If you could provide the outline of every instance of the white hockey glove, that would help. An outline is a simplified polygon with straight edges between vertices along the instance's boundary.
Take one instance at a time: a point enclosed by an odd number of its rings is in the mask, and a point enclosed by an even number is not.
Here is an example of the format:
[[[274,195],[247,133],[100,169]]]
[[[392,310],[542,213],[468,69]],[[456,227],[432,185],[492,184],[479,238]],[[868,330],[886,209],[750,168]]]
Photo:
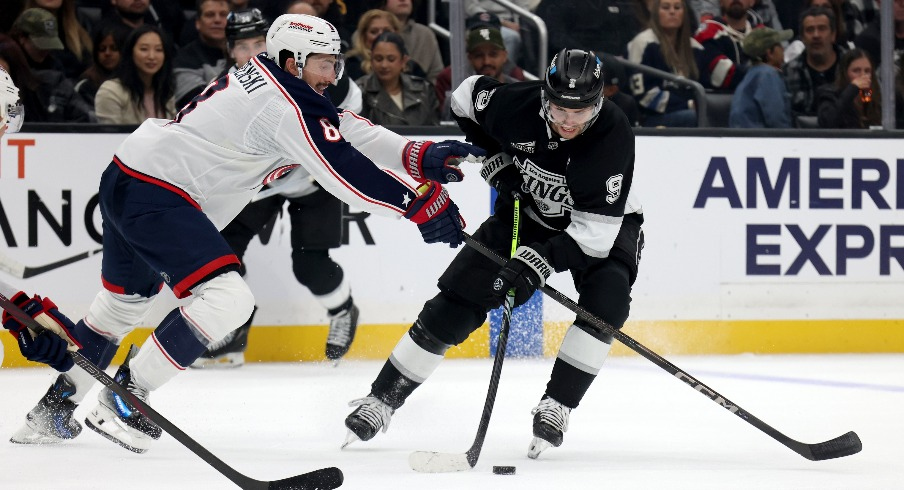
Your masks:
[[[0,66],[0,126],[7,125],[6,132],[14,133],[20,130],[24,117],[24,110],[22,105],[19,100],[19,91],[13,82],[11,76]]]

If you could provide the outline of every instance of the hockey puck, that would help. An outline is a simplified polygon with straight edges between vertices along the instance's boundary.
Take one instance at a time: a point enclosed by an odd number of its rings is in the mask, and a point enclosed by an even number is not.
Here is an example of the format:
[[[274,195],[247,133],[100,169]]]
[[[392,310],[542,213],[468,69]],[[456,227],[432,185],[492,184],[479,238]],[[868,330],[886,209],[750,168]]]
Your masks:
[[[514,475],[516,472],[516,466],[493,466],[493,473],[499,475]]]

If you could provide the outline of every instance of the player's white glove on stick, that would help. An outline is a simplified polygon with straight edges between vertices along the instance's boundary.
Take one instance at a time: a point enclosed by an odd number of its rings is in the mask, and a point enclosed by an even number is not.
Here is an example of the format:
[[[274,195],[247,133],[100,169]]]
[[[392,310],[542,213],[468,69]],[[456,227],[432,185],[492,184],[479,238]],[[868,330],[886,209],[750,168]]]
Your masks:
[[[464,175],[459,166],[461,162],[466,161],[476,162],[487,154],[484,150],[476,146],[454,140],[449,140],[436,143],[431,141],[414,141],[407,144],[403,152],[403,162],[409,175],[419,182],[434,181],[444,184],[463,180]]]
[[[24,117],[22,105],[19,102],[19,91],[13,82],[11,76],[0,66],[0,126],[7,125],[6,132],[17,132],[21,127]]]
[[[457,205],[451,199],[446,189],[436,182],[427,182],[417,190],[421,193],[410,205],[404,217],[416,223],[426,243],[433,243],[440,242],[447,243],[453,248],[457,248],[464,240],[463,230],[465,226],[464,220],[460,215]]]

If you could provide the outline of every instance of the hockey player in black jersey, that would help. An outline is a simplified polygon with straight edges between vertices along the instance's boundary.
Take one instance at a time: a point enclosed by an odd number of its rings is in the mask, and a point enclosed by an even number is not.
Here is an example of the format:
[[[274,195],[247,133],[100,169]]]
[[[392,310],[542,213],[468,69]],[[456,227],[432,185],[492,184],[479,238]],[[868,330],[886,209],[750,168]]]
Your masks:
[[[357,407],[344,421],[350,432],[345,443],[373,438],[379,430],[385,431],[395,410],[430,376],[451,346],[460,344],[484,322],[488,311],[500,305],[508,288],[516,288],[516,306],[526,302],[552,271],[571,271],[581,306],[608,323],[620,328],[628,318],[631,286],[635,280],[643,242],[641,205],[632,191],[635,152],[633,131],[621,109],[603,98],[602,63],[593,51],[561,50],[550,63],[545,80],[504,84],[485,76],[471,76],[453,93],[452,110],[467,139],[488,151],[480,174],[499,191],[494,213],[473,235],[500,255],[508,255],[512,230],[513,192],[518,192],[526,206],[521,223],[521,243],[526,243],[502,269],[470,247],[461,251],[438,280],[439,293],[425,304],[416,321],[393,351],[365,397],[350,403]],[[561,345],[547,387],[533,413],[533,436],[527,455],[535,459],[545,448],[561,445],[571,409],[576,408],[603,365],[613,338],[579,319],[570,326]]]

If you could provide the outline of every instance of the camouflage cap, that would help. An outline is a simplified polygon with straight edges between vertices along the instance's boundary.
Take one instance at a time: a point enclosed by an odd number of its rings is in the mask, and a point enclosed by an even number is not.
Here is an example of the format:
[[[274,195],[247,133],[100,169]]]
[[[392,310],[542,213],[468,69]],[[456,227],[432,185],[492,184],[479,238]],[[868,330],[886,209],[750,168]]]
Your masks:
[[[62,50],[64,47],[59,36],[57,21],[54,15],[50,12],[41,8],[29,8],[22,12],[12,26],[27,34],[30,41],[37,47],[44,50]]]
[[[777,31],[767,27],[763,27],[754,29],[746,35],[742,42],[742,48],[745,53],[752,58],[759,59],[763,57],[767,51],[776,45],[789,40],[793,37],[793,30],[787,30]]]

